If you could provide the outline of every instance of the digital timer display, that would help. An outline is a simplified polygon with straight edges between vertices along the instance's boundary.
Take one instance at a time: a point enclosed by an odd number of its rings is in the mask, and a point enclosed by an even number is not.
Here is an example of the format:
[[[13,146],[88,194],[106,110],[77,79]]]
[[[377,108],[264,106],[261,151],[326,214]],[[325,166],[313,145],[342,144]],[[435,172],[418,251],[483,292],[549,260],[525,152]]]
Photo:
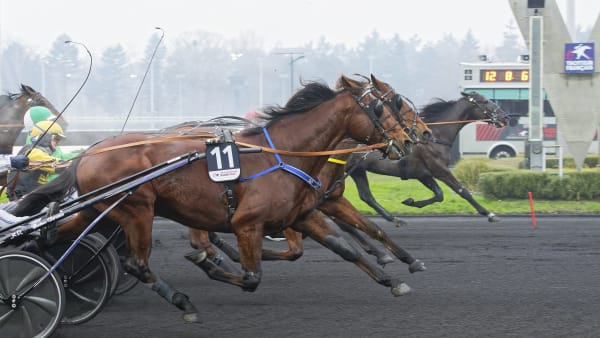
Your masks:
[[[481,69],[480,72],[480,82],[488,83],[503,82],[529,82],[529,69]]]

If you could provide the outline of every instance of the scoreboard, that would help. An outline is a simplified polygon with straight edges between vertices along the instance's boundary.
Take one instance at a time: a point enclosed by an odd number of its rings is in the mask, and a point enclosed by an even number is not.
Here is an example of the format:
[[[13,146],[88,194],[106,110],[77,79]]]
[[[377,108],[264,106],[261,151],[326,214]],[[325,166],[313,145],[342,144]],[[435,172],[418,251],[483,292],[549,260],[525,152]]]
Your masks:
[[[529,88],[529,64],[525,63],[461,63],[461,75],[460,84],[461,88]]]
[[[491,68],[489,69],[481,69],[480,72],[479,78],[481,82],[491,83],[498,82],[529,82],[529,69],[503,69]]]

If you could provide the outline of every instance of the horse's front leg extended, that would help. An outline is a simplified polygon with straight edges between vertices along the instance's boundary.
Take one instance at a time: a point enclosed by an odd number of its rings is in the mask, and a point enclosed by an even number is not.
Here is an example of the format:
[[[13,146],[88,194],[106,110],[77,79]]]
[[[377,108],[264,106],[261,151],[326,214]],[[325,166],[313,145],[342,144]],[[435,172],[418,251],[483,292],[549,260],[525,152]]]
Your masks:
[[[371,263],[364,254],[362,254],[360,249],[353,245],[337,234],[333,228],[323,219],[323,215],[317,211],[313,211],[303,219],[296,222],[292,226],[296,230],[306,234],[344,259],[355,264],[364,271],[379,284],[390,287],[391,291],[394,296],[400,296],[410,292],[410,287],[401,281],[388,275],[380,268],[375,264]]]
[[[406,199],[402,203],[409,206],[420,208],[432,204],[436,202],[443,202],[443,192],[432,176],[422,177],[417,179],[434,193],[433,197],[425,200],[415,201],[411,198]]]
[[[360,199],[366,203],[378,213],[388,221],[396,223],[398,225],[405,225],[404,222],[396,218],[388,211],[376,201],[370,189],[366,170],[361,168],[357,168],[349,174],[354,181],[358,191]]]
[[[464,199],[470,203],[478,212],[480,214],[487,217],[489,222],[497,222],[501,219],[493,213],[489,211],[477,202],[466,188],[449,172],[449,174],[438,178]]]
[[[385,250],[380,250],[378,246],[374,243],[368,240],[364,234],[358,231],[355,227],[340,220],[332,218],[341,230],[351,235],[354,240],[358,243],[365,252],[376,257],[378,264],[384,266],[389,263],[392,263],[394,260]]]
[[[409,270],[411,273],[426,270],[424,263],[414,258],[405,250],[395,243],[383,229],[363,215],[343,196],[334,201],[328,201],[322,204],[320,208],[325,214],[333,218],[337,224],[344,223],[348,226],[344,228],[355,228],[360,230],[372,238],[380,242],[398,258],[403,262],[409,265]],[[354,232],[353,230],[350,234]]]

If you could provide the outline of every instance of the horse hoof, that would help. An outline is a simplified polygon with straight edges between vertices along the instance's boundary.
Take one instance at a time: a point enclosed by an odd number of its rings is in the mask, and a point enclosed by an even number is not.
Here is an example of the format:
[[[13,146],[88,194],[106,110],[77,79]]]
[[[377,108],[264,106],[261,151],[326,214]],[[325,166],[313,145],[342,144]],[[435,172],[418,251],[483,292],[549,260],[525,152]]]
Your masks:
[[[401,283],[397,286],[392,288],[391,291],[392,295],[395,297],[397,297],[402,296],[411,292],[411,288],[406,284],[405,283]]]
[[[409,272],[412,273],[423,271],[427,270],[425,264],[421,261],[417,259],[412,263],[409,266]]]
[[[379,265],[384,266],[389,263],[390,263],[394,262],[394,258],[389,255],[390,254],[386,254],[384,255],[376,258]]]
[[[396,227],[400,227],[407,226],[408,224],[407,222],[400,219],[396,217],[394,217],[393,220],[393,222]]]
[[[195,250],[191,252],[188,252],[190,253],[184,255],[185,258],[190,261],[197,265],[198,265],[204,261],[208,258],[208,253],[204,250]]]
[[[412,198],[408,198],[402,202],[404,204],[408,206],[412,206],[414,203],[414,199]]]
[[[500,217],[499,217],[492,213],[491,212],[488,216],[488,222],[499,222],[501,220]]]
[[[192,323],[196,323],[200,321],[197,313],[187,313],[182,316],[182,317],[184,320],[184,321]]]

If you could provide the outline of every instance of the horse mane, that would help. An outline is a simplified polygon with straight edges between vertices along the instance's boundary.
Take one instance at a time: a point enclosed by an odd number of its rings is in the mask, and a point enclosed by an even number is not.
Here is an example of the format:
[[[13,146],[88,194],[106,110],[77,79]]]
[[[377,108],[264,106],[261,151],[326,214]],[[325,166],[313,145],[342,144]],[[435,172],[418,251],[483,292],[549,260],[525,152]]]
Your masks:
[[[440,117],[440,115],[447,111],[449,107],[455,104],[458,100],[446,100],[439,98],[435,98],[433,102],[426,105],[421,109],[420,114],[421,119],[425,122],[430,122],[437,121]]]
[[[309,82],[303,82],[303,88],[296,92],[287,102],[284,106],[274,105],[265,107],[263,110],[262,119],[266,122],[265,126],[268,126],[286,116],[293,114],[300,114],[310,110],[323,103],[334,98],[339,93],[330,88],[327,84],[317,81],[311,81]],[[250,135],[262,133],[262,127],[253,127],[244,130],[244,135]]]
[[[8,92],[5,94],[0,95],[0,107],[2,107],[13,100],[21,94],[12,93]]]

